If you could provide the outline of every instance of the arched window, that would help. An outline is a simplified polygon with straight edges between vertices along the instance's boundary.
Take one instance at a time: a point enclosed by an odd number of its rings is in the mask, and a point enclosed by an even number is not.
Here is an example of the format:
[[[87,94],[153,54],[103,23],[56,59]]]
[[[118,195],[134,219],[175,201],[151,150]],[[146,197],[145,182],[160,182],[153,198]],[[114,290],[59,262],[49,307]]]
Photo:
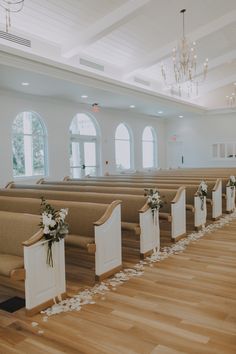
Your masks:
[[[39,115],[33,112],[23,112],[18,114],[13,123],[12,129],[13,131],[12,139],[13,159],[13,177],[34,176],[45,176],[47,173],[46,134],[46,130],[44,125]]]
[[[151,168],[156,167],[156,143],[155,134],[152,127],[148,126],[144,129],[142,136],[142,154],[143,168]]]
[[[131,167],[131,140],[129,131],[125,124],[121,123],[117,128],[116,130],[115,137],[115,151],[116,165],[117,169],[130,169]]]
[[[99,156],[97,127],[95,122],[89,115],[82,113],[78,113],[73,119],[70,126],[70,134],[71,138],[70,149],[70,160],[71,176],[74,178],[82,178],[87,175],[93,176],[97,176],[99,173]]]

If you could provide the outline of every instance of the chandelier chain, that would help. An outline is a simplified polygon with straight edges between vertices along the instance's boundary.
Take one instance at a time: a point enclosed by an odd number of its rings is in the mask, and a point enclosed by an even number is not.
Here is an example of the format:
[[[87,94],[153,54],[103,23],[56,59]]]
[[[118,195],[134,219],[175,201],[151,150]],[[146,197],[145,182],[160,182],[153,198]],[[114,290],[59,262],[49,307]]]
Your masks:
[[[23,9],[24,5],[24,0],[0,0],[0,8],[2,8],[5,12],[5,20],[6,32],[8,33],[11,26],[11,13],[18,13]]]
[[[205,80],[207,75],[208,67],[208,59],[206,59],[203,65],[203,72],[202,79],[197,71],[197,61],[196,44],[194,41],[192,44],[188,43],[185,33],[185,15],[186,9],[183,9],[179,12],[182,16],[182,37],[179,43],[176,48],[173,48],[172,55],[172,70],[167,70],[163,63],[161,66],[161,72],[165,85],[171,89],[171,93],[174,94],[174,89],[177,89],[179,96],[182,96],[182,91],[187,91],[188,96],[194,92],[198,95],[198,90],[199,84]],[[168,75],[170,71],[173,75]]]

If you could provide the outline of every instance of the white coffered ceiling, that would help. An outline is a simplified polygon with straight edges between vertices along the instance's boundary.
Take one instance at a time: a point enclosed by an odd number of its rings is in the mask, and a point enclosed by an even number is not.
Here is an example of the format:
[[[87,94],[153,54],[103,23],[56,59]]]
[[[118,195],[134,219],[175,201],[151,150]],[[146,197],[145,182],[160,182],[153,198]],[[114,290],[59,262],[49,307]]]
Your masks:
[[[190,98],[182,96],[182,100],[212,109],[221,108],[227,106],[225,96],[230,94],[231,88],[236,80],[236,0],[230,0],[25,0],[25,7],[20,13],[12,15],[12,24],[11,33],[32,40],[32,47],[28,49],[0,38],[0,44],[36,55],[39,61],[43,58],[51,59],[55,63],[65,64],[73,68],[88,71],[126,84],[145,89],[156,94],[171,96],[170,90],[163,85],[160,70],[161,63],[167,61],[173,48],[181,36],[181,18],[178,12],[183,8],[187,8],[186,21],[186,31],[188,39],[197,42],[198,60],[201,65],[209,57],[209,72],[206,82],[200,86],[199,96]],[[4,31],[4,14],[0,9],[0,29]],[[90,67],[81,64],[88,60]]]

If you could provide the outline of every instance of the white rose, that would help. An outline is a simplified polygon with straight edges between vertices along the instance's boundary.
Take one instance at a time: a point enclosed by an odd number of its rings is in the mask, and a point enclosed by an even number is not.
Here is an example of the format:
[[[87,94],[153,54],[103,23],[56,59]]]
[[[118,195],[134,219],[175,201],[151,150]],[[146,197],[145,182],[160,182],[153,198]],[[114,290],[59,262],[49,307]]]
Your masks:
[[[59,213],[59,217],[61,218],[61,220],[65,221],[64,220],[68,213],[68,209],[61,209]]]
[[[52,219],[51,220],[49,226],[53,228],[56,224],[56,221]]]
[[[45,226],[43,230],[44,235],[45,234],[49,234],[50,232],[49,228],[46,226]]]
[[[42,215],[42,219],[43,223],[45,226],[49,226],[51,221],[51,219],[48,214],[44,212]]]

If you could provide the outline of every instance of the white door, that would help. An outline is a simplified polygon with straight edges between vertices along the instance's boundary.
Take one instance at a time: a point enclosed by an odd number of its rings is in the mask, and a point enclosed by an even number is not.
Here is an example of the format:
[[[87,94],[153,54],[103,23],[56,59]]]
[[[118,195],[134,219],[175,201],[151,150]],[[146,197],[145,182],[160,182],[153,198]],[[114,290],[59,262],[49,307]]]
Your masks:
[[[98,176],[97,155],[96,142],[91,139],[85,140],[84,139],[78,140],[73,139],[71,143],[71,174],[73,178],[83,178],[88,175],[93,176]]]
[[[183,143],[181,142],[169,142],[168,145],[168,167],[173,169],[180,168],[184,166],[183,145]]]

